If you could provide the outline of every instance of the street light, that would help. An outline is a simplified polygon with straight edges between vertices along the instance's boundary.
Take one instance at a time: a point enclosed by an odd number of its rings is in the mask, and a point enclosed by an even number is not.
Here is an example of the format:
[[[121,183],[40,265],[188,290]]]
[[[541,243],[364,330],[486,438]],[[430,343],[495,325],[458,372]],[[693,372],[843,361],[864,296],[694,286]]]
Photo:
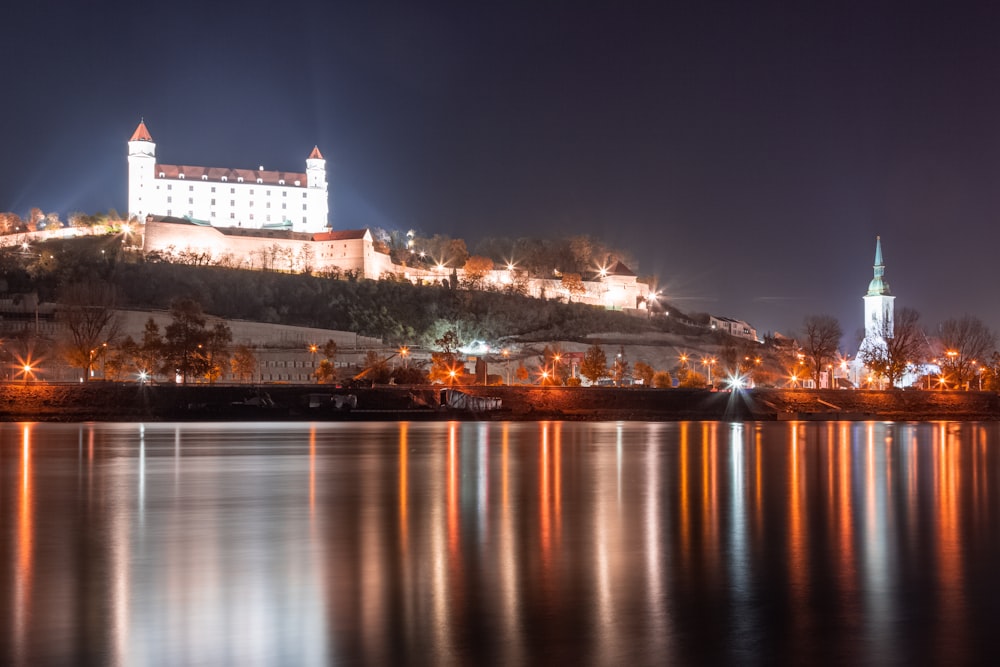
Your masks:
[[[408,366],[408,357],[410,353],[409,348],[405,345],[400,347],[399,352],[400,357],[403,359],[404,365],[405,370]]]

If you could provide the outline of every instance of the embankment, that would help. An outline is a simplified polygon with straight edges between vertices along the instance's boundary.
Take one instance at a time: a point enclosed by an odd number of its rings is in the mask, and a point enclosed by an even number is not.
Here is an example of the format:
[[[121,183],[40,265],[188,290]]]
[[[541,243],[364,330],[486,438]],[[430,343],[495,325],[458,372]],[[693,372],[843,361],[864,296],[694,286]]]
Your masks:
[[[440,408],[440,387],[386,387],[343,389],[312,385],[224,386],[192,385],[186,386],[101,383],[51,384],[0,384],[0,421],[65,421],[326,420],[434,420],[438,419],[579,420],[641,420],[658,421],[701,420],[1000,420],[1000,394],[983,392],[788,390],[766,389],[728,393],[681,389],[525,387],[465,387],[464,392],[502,398],[502,410],[482,414]],[[347,406],[334,403],[333,395],[357,397]]]

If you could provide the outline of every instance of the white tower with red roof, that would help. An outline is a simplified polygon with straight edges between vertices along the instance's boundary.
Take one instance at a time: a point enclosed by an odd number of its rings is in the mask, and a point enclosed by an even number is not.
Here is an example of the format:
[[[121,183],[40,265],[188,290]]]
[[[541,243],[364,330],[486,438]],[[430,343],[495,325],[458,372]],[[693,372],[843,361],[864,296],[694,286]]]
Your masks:
[[[156,212],[152,208],[155,204],[156,196],[152,188],[155,178],[155,167],[156,163],[155,152],[156,145],[142,120],[128,142],[128,212],[129,218],[135,217],[140,221],[144,221],[147,214]]]

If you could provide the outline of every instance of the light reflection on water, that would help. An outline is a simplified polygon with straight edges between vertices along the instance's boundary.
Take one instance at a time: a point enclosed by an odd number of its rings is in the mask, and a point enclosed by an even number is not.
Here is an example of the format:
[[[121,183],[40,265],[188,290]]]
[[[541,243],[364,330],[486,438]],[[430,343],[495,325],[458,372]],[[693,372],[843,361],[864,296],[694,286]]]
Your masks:
[[[723,662],[958,663],[1000,656],[992,621],[1000,612],[999,430],[996,424],[906,423],[452,423],[381,424],[0,424],[0,664],[642,664]]]

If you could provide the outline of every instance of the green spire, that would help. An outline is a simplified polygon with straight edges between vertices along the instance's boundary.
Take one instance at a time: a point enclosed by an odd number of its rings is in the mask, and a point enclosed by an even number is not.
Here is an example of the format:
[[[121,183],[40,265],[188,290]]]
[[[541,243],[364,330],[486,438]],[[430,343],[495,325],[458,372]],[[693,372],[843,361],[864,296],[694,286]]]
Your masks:
[[[881,245],[880,236],[877,236],[873,278],[869,285],[868,292],[868,296],[878,296],[889,295],[890,291],[888,283],[884,279],[884,266]]]

